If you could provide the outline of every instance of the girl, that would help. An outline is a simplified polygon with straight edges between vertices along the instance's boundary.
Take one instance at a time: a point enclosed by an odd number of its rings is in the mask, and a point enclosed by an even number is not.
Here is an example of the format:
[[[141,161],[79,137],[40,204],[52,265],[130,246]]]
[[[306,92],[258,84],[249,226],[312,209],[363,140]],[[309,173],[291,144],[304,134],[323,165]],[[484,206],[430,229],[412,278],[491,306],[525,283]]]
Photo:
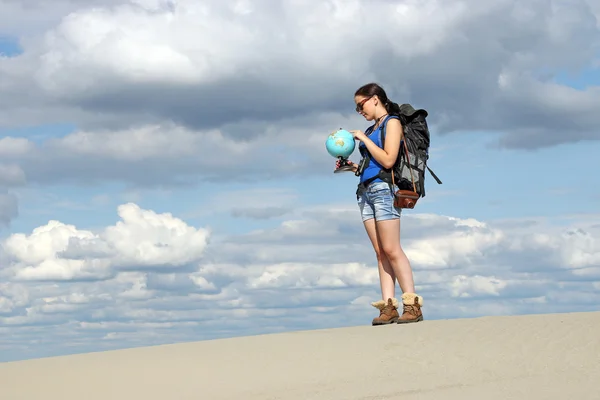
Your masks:
[[[359,88],[355,93],[356,110],[368,121],[376,121],[364,132],[357,130],[351,131],[356,140],[360,140],[359,147],[370,154],[370,162],[361,173],[357,193],[358,203],[365,229],[372,244],[377,258],[382,300],[370,304],[380,310],[380,315],[372,320],[373,325],[416,322],[424,320],[421,310],[423,302],[422,297],[415,294],[412,269],[409,261],[400,244],[400,219],[401,209],[394,207],[394,187],[377,177],[380,170],[392,168],[399,153],[403,128],[398,116],[400,112],[399,105],[389,100],[383,88],[375,83],[370,83]],[[395,296],[395,282],[397,278],[402,294],[403,314],[399,315],[397,308],[399,304]],[[380,132],[385,123],[385,148],[381,147]],[[352,163],[355,172],[359,165]]]

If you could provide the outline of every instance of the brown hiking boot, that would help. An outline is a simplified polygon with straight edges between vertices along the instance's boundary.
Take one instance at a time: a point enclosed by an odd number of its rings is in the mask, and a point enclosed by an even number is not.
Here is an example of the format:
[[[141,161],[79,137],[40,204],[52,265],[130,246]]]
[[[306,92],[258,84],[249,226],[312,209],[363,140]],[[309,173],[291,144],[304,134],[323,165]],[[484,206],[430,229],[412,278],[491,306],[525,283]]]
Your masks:
[[[409,323],[423,321],[423,317],[422,313],[421,308],[423,304],[423,298],[413,293],[405,293],[402,295],[403,307],[403,314],[398,318],[397,323],[401,324],[405,323]]]
[[[380,300],[370,304],[381,311],[379,317],[374,318],[371,325],[381,325],[394,323],[398,320],[399,314],[397,308],[399,304],[397,298],[388,298],[387,302]]]

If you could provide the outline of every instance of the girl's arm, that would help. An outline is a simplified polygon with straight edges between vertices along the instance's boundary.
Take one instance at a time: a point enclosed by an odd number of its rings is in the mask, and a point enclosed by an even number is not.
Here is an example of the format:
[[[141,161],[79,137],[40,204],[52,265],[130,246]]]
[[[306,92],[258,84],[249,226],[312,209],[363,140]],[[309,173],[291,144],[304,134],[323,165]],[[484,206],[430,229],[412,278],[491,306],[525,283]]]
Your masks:
[[[352,131],[356,138],[362,141],[373,158],[382,166],[387,169],[391,168],[394,164],[398,156],[401,138],[402,126],[400,122],[397,118],[392,118],[387,121],[386,128],[385,145],[383,149],[376,144],[367,136],[362,131]]]

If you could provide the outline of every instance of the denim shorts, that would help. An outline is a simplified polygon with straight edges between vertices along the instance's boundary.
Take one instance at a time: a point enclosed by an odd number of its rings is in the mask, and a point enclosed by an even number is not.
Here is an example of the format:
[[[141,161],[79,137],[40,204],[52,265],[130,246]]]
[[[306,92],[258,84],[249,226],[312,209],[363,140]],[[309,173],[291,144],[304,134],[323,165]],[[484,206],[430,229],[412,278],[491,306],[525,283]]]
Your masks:
[[[361,214],[362,220],[365,221],[374,218],[378,221],[400,218],[401,213],[401,209],[394,207],[394,190],[391,184],[383,182],[373,182],[364,189],[357,193],[357,199]]]

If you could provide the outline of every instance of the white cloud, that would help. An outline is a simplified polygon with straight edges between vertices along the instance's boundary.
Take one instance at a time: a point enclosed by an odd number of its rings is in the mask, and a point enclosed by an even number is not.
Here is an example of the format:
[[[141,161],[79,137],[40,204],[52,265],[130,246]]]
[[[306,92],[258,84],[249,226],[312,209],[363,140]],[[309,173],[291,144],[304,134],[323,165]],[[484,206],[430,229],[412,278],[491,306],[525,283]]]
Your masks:
[[[44,133],[36,140],[10,136],[0,139],[0,223],[7,226],[18,214],[17,198],[3,188],[31,184],[118,182],[135,186],[191,185],[201,180],[249,180],[330,172],[332,162],[323,150],[323,135],[340,126],[363,127],[365,122],[353,112],[352,94],[359,85],[374,80],[383,84],[393,100],[423,106],[430,112],[429,123],[435,135],[457,130],[498,131],[500,144],[508,147],[533,148],[573,141],[598,139],[600,96],[597,87],[578,90],[555,82],[556,73],[591,68],[597,61],[595,50],[600,39],[594,2],[577,0],[566,6],[543,2],[517,3],[509,0],[475,1],[325,1],[316,4],[293,1],[228,2],[95,0],[90,2],[58,1],[51,10],[43,1],[22,2],[4,1],[0,3],[10,18],[0,17],[0,25],[13,34],[27,33],[20,56],[0,58],[0,127],[18,127],[54,123],[74,125],[74,130],[59,137]],[[286,214],[290,209],[276,206],[267,212],[244,208],[233,210],[234,215],[257,219]]]
[[[595,49],[600,37],[593,1],[576,0],[567,5],[542,2],[516,3],[510,0],[476,1],[350,1],[327,0],[317,5],[293,1],[229,2],[180,0],[176,2],[143,1],[115,3],[111,1],[73,10],[40,36],[26,42],[23,55],[0,60],[0,73],[7,77],[1,89],[9,100],[0,121],[7,125],[25,117],[26,123],[71,120],[84,129],[101,126],[124,130],[171,121],[196,129],[208,129],[246,120],[267,121],[306,116],[316,111],[352,113],[352,92],[361,84],[374,79],[384,83],[393,99],[401,101],[407,98],[431,111],[431,122],[440,133],[455,130],[497,130],[503,133],[501,144],[518,147],[541,147],[574,140],[597,139],[597,115],[593,112],[600,102],[597,89],[577,90],[553,82],[554,75],[564,70],[575,71],[592,66],[596,61]]]
[[[26,180],[24,171],[22,170],[20,166],[13,164],[0,164],[0,186],[8,187],[13,186],[20,186],[24,184]]]
[[[5,157],[13,157],[22,155],[26,154],[31,151],[34,147],[34,143],[24,138],[3,137],[0,141],[0,156]]]
[[[10,37],[14,36],[18,37],[24,35],[40,34],[56,25],[65,15],[82,9],[82,7],[91,8],[100,6],[104,7],[122,2],[119,0],[55,0],[50,3],[43,0],[0,0],[0,25],[4,34]],[[30,41],[26,38],[25,43]]]
[[[0,286],[0,321],[14,344],[34,347],[35,326],[43,326],[49,334],[43,343],[59,346],[59,338],[67,334],[80,349],[134,345],[305,328],[368,324],[373,313],[369,303],[380,295],[374,254],[358,220],[349,219],[347,212],[326,212],[332,205],[297,210],[293,218],[276,228],[235,236],[222,237],[207,244],[207,230],[192,227],[168,214],[159,214],[128,204],[118,208],[121,221],[96,233],[56,222],[38,228],[30,235],[14,234],[3,243],[4,249],[11,257],[9,267],[3,269],[7,282]],[[427,318],[443,318],[511,313],[586,310],[598,304],[600,224],[598,216],[572,220],[566,227],[539,220],[526,225],[408,213],[403,218],[403,244],[413,265],[418,292],[425,297]],[[106,270],[75,261],[106,260]],[[96,280],[83,280],[87,271],[96,273]],[[86,246],[74,246],[74,237],[87,242]],[[104,345],[97,344],[100,338],[113,339]],[[28,282],[24,277],[34,277],[42,281]],[[578,273],[585,269],[589,272],[584,278]],[[69,264],[60,255],[72,257]],[[125,263],[132,270],[120,270]],[[171,268],[187,263],[184,269]]]
[[[0,284],[0,315],[7,315],[15,312],[18,308],[26,306],[29,301],[29,293],[26,287],[22,285],[4,282]]]
[[[501,290],[505,288],[508,284],[507,282],[497,278],[477,275],[472,276],[458,275],[454,277],[454,278],[451,284],[453,297],[469,297],[480,294],[485,295],[491,295],[498,296]]]
[[[341,264],[331,263],[327,264],[311,263],[293,263],[276,264],[262,266],[256,266],[252,269],[255,273],[249,278],[247,283],[248,287],[257,289],[270,288],[275,288],[279,289],[290,288],[316,289],[321,288],[342,288],[354,286],[363,286],[376,284],[377,276],[377,270],[369,267],[363,264],[353,263],[345,263]]]
[[[257,187],[258,188],[239,189],[213,193],[208,195],[207,203],[198,210],[190,214],[207,216],[214,213],[225,212],[237,217],[255,219],[265,219],[283,216],[292,212],[296,208],[299,201],[299,194],[292,190],[272,188],[269,189]]]
[[[430,215],[421,217],[420,221],[429,218],[434,225],[451,224],[455,231],[451,232],[433,229],[426,232],[427,240],[423,240],[412,242],[406,246],[407,255],[424,267],[443,268],[473,263],[473,259],[480,260],[489,252],[494,250],[499,245],[505,242],[504,234],[501,230],[488,227],[488,225],[472,219],[463,220],[456,218],[449,218]]]
[[[30,183],[43,183],[77,182],[89,184],[93,181],[117,180],[143,186],[187,184],[203,180],[256,180],[284,176],[303,176],[309,173],[330,173],[335,162],[325,151],[325,139],[331,128],[346,120],[348,125],[355,124],[359,117],[343,118],[339,115],[323,115],[302,125],[293,119],[277,123],[250,124],[244,128],[244,124],[231,124],[218,129],[196,131],[171,123],[148,125],[120,130],[99,129],[90,131],[78,130],[63,137],[43,139],[39,144],[27,139],[8,137],[0,140],[0,153],[5,161],[7,180],[27,179]],[[260,135],[245,136],[248,131],[261,131]],[[0,164],[0,181],[3,170]]]
[[[123,291],[118,294],[118,298],[123,298],[129,300],[146,300],[151,298],[157,294],[152,290],[148,290],[147,277],[145,273],[137,272],[125,272],[117,275],[115,279],[120,282],[130,284],[130,288]]]
[[[11,235],[4,241],[4,252],[11,260],[9,266],[17,280],[40,280],[107,279],[114,276],[116,270],[133,268],[142,269],[184,267],[199,260],[207,244],[209,234],[208,230],[191,228],[181,220],[168,213],[158,214],[152,211],[142,210],[136,205],[129,203],[119,207],[118,213],[122,220],[98,233],[84,230],[56,221],[49,221],[47,225],[36,228],[30,235],[20,233]]]

